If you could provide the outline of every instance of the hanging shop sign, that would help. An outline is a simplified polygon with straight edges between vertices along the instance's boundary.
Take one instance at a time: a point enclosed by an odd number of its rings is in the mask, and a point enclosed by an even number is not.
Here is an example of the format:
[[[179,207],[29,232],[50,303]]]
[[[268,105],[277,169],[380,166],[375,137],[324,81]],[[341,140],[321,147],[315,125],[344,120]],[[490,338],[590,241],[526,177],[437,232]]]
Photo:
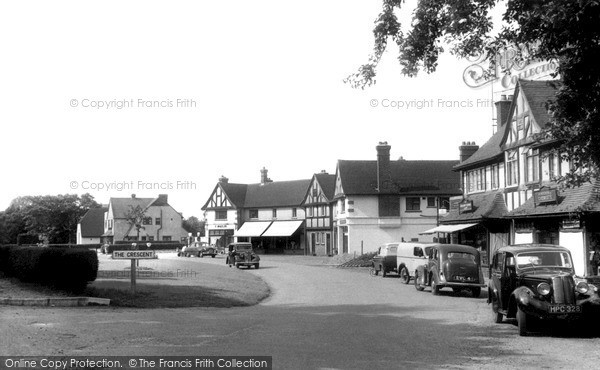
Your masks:
[[[558,198],[557,193],[557,189],[553,189],[545,188],[534,192],[534,202],[535,206],[537,206],[543,204],[552,203],[556,203]]]
[[[472,200],[470,201],[464,201],[460,203],[459,204],[459,214],[468,213],[474,211],[473,202]]]

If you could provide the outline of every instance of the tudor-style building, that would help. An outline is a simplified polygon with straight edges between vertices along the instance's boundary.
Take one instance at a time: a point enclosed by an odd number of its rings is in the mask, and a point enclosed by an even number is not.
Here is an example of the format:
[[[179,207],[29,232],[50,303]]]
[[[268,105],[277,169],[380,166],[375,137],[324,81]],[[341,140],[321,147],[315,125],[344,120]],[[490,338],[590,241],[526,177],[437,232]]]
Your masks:
[[[339,160],[337,164],[334,197],[335,204],[334,219],[334,248],[340,253],[360,253],[374,251],[384,243],[398,241],[433,241],[433,235],[419,235],[424,231],[438,225],[438,221],[442,215],[446,214],[450,197],[460,194],[459,176],[451,169],[459,161],[431,160],[406,160],[401,158],[395,161],[390,160],[390,146],[384,141],[377,146],[377,160],[357,161]]]
[[[441,220],[442,225],[432,231],[452,233],[452,240],[481,248],[483,252],[491,253],[503,245],[535,242],[561,245],[569,248],[573,256],[576,273],[580,275],[598,275],[598,265],[592,264],[594,248],[600,241],[600,227],[596,226],[600,217],[600,184],[596,181],[584,184],[580,187],[560,190],[556,180],[566,174],[570,168],[557,151],[557,141],[540,140],[537,135],[551,118],[546,108],[546,103],[554,99],[558,82],[519,80],[512,96],[497,103],[498,131],[488,142],[454,168],[461,173],[464,192],[462,196],[453,198],[451,210],[448,216]]]
[[[301,205],[311,180],[275,181],[269,180],[267,169],[263,168],[261,172],[261,182],[253,184],[238,184],[230,183],[226,177],[221,177],[207,201],[202,208],[205,213],[206,224],[205,228],[209,243],[225,247],[231,241],[250,241],[260,251],[267,253],[285,253],[302,254],[306,253],[305,249],[304,210]]]
[[[320,173],[314,174],[303,203],[306,217],[306,239],[308,254],[321,256],[335,254],[333,248],[333,200],[336,176],[323,171]]]

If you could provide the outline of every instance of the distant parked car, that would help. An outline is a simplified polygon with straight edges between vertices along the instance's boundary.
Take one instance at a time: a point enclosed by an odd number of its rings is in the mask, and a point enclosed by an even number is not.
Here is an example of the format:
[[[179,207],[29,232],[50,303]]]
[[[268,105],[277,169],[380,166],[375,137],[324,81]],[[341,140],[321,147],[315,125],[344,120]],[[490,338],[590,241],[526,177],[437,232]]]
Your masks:
[[[259,269],[260,262],[260,258],[254,251],[251,243],[240,242],[236,243],[232,243],[228,245],[228,255],[225,263],[231,266],[235,265],[236,268],[240,268],[241,266],[245,266],[249,267],[254,266],[255,269]]]
[[[396,242],[385,244],[378,249],[377,254],[373,257],[372,264],[370,271],[371,275],[375,276],[380,273],[384,278],[390,271],[399,274],[402,282],[409,284],[411,276],[419,265],[427,264],[427,255],[429,248],[429,244],[414,242]]]
[[[481,292],[481,288],[486,286],[480,264],[480,255],[478,250],[470,246],[454,244],[434,244],[430,246],[428,260],[427,264],[418,267],[415,273],[415,286],[417,290],[422,291],[426,287],[431,287],[431,290],[434,295],[438,295],[441,288],[448,287],[452,288],[454,292],[459,292],[464,289],[469,289],[475,298],[479,297]]]
[[[386,277],[388,272],[397,272],[396,256],[399,243],[388,243],[378,248],[377,254],[373,257],[372,262],[372,266],[369,273],[373,276],[377,276],[380,272],[382,277]]]
[[[210,256],[213,258],[215,257],[217,253],[215,248],[209,245],[205,242],[194,242],[188,246],[184,246],[181,250],[177,250],[177,256],[184,256],[186,257],[195,256],[199,257]]]
[[[488,301],[491,305],[494,321],[498,323],[502,322],[504,317],[517,319],[519,335],[526,336],[531,319],[558,320],[587,319],[600,316],[600,300],[597,287],[576,276],[570,252],[567,248],[554,245],[534,244],[520,244],[501,248],[496,251],[492,258],[490,269],[490,281],[488,291]]]

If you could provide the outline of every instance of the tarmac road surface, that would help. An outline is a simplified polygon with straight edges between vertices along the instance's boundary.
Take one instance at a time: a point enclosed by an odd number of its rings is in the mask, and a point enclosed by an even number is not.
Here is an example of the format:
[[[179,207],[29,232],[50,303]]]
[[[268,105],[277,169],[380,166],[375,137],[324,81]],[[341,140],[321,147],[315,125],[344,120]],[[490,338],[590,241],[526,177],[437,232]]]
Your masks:
[[[514,322],[493,325],[485,291],[478,300],[466,292],[456,296],[451,290],[443,289],[440,296],[434,296],[427,290],[418,293],[412,285],[404,285],[393,274],[385,278],[369,276],[366,269],[347,269],[310,265],[310,257],[262,256],[260,270],[249,269],[245,272],[261,276],[272,288],[272,296],[257,306],[226,309],[189,308],[181,309],[137,309],[97,307],[69,308],[0,307],[0,355],[106,355],[273,356],[274,369],[327,369],[442,368],[535,369],[539,368],[596,369],[600,356],[600,334],[586,337],[544,329],[542,333],[526,337],[519,337]],[[201,268],[201,263],[222,264],[224,274],[228,273],[223,257],[182,259],[171,255],[160,255],[166,269]]]

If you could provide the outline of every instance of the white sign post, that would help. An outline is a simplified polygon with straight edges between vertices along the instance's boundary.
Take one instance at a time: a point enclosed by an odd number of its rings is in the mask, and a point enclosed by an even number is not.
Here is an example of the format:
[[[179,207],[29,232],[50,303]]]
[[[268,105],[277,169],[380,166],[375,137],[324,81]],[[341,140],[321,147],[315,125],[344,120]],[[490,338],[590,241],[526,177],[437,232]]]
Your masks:
[[[152,259],[156,258],[155,251],[153,250],[144,251],[140,250],[131,250],[127,251],[113,251],[112,258],[115,259],[131,259],[131,290],[134,295],[136,292],[136,262],[140,259]]]

